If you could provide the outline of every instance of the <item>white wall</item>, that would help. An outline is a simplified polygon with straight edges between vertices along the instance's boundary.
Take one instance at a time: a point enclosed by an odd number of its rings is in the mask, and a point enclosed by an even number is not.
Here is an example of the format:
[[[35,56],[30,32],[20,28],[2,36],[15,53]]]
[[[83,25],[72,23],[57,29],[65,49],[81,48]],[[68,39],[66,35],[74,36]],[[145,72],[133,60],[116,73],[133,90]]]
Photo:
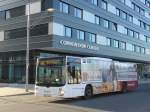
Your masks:
[[[64,25],[57,23],[51,23],[53,22],[49,23],[49,27],[48,34],[51,35],[51,34],[55,35],[64,36]]]
[[[116,7],[110,4],[108,4],[108,11],[114,14],[116,14]]]
[[[87,11],[83,10],[83,20],[93,23],[95,23],[95,15]]]
[[[0,31],[0,41],[4,41],[4,31]]]
[[[41,0],[37,0],[36,2],[33,2],[30,4],[30,14],[33,14],[41,12]],[[26,16],[28,13],[28,8],[29,6],[27,4],[26,6]]]

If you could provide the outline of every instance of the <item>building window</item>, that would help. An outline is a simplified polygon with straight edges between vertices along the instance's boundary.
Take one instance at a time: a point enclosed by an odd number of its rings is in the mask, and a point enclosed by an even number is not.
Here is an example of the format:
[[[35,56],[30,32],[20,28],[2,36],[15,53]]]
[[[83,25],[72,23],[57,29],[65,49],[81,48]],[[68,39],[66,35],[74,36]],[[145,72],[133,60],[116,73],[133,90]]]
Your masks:
[[[120,16],[120,9],[117,8],[116,11],[116,15],[119,16]]]
[[[67,13],[68,15],[69,11],[69,5],[67,3],[61,2],[60,3],[60,12]]]
[[[146,42],[147,40],[145,35],[141,38],[140,39]]]
[[[128,14],[125,12],[117,8],[116,9],[116,15],[130,22],[133,22],[133,16]]]
[[[49,7],[50,9],[50,7],[49,3],[50,5],[49,0],[42,0],[41,3],[41,10],[44,11],[48,9]]]
[[[120,0],[121,2],[125,4],[125,0]]]
[[[90,0],[91,3],[97,6],[98,4],[98,0]]]
[[[150,25],[149,25],[142,21],[140,21],[140,27],[146,30],[150,30]]]
[[[5,20],[5,11],[0,11],[0,20]]]
[[[127,35],[128,35],[128,28],[125,27],[124,30],[124,34]]]
[[[132,30],[128,29],[128,36],[134,37],[134,32]]]
[[[95,24],[100,24],[100,17],[96,16],[95,17]]]
[[[113,47],[118,48],[119,48],[119,41],[117,40],[113,40]]]
[[[133,8],[136,12],[140,12],[140,7],[134,4],[133,3]]]
[[[74,16],[80,18],[82,18],[82,10],[78,8],[74,8]]]
[[[140,47],[139,46],[135,46],[135,51],[136,53],[140,53]]]
[[[71,37],[72,35],[72,29],[69,27],[65,26],[65,31],[64,32],[66,37]]]
[[[5,39],[5,40],[10,39],[22,38],[26,37],[26,28],[17,28],[19,29],[7,30],[6,30],[4,34],[5,36],[4,35]]]
[[[125,50],[126,48],[126,43],[124,42],[119,42],[119,48]]]
[[[109,26],[109,21],[105,19],[101,18],[100,21],[101,26],[105,27],[106,28],[110,27]]]
[[[107,46],[111,46],[111,39],[110,38],[106,38],[106,44]]]
[[[96,34],[88,33],[88,41],[91,42],[96,43]]]
[[[127,13],[123,12],[125,11],[120,11],[120,14],[121,18],[125,19],[126,21],[127,17]]]
[[[150,25],[146,24],[145,27],[146,30],[150,30]]]
[[[5,32],[5,40],[10,39],[22,38],[26,37],[26,33],[27,35],[26,31],[27,33],[26,28],[17,28],[19,29],[7,30]],[[32,36],[37,36],[44,35],[48,35],[48,24],[42,24],[40,25],[35,26],[31,29],[30,34]]]
[[[109,28],[112,30],[117,31],[117,24],[112,22],[109,22]]]
[[[144,9],[141,9],[140,7],[140,13],[141,15],[145,15],[145,13]]]
[[[146,29],[146,23],[142,21],[140,21],[140,27],[144,29]]]
[[[146,5],[146,6],[150,8],[150,2],[148,0],[144,0]]]
[[[77,39],[81,40],[85,40],[85,32],[80,30],[77,30]]]
[[[25,6],[21,6],[19,7],[15,7],[17,8],[10,9],[6,11],[6,19],[7,19],[11,18],[25,15]]]
[[[129,52],[130,51],[134,52],[134,45],[129,43],[126,44],[126,48]]]
[[[101,0],[101,8],[105,9],[106,11],[107,9],[107,2],[103,0]]]
[[[150,43],[150,37],[146,36],[146,42]]]
[[[133,16],[131,15],[127,15],[127,19],[129,22],[133,22]]]
[[[143,2],[145,5],[147,0],[139,0],[142,2]]]
[[[141,54],[145,54],[145,48],[141,47]]]
[[[34,36],[47,35],[48,35],[48,24],[39,24],[41,25],[37,25],[32,28],[30,32],[31,34],[29,35]]]
[[[139,38],[139,33],[138,32],[134,32],[134,38],[140,39]]]
[[[142,15],[145,15],[145,10],[140,7],[137,5],[133,3],[132,2],[132,7],[134,10]]]

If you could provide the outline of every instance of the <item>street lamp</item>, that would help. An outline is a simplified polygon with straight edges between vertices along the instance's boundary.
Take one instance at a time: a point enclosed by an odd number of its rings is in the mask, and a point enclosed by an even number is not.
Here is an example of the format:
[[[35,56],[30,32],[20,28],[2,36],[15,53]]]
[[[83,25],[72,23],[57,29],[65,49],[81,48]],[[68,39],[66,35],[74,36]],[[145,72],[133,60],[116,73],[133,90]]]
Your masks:
[[[26,48],[26,81],[25,88],[26,92],[28,92],[28,88],[29,80],[28,81],[29,77],[29,54],[30,56],[29,51],[29,45],[30,31],[30,0],[28,0],[27,7],[28,8],[27,11],[27,36],[26,45],[27,43]]]
[[[28,86],[29,84],[29,67],[30,61],[29,63],[30,55],[30,47],[29,49],[30,45],[29,47],[30,39],[30,30],[31,26],[30,21],[30,4],[31,4],[30,0],[28,0],[27,7],[27,33],[26,48],[26,76],[25,87],[25,91],[28,92],[29,90]],[[55,9],[54,8],[50,8],[46,10],[48,11],[47,12],[51,13],[55,11]]]
[[[57,10],[53,8],[49,8],[48,7],[47,12],[51,13],[56,11]]]

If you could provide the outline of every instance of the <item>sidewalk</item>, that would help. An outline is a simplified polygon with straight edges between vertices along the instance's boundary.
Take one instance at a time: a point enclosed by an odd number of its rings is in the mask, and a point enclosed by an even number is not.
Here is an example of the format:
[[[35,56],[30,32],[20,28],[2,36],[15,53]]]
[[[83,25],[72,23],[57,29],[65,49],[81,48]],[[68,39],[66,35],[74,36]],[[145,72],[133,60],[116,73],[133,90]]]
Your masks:
[[[6,97],[8,96],[2,97],[0,97],[0,108],[1,108],[0,112],[4,111],[9,112],[21,112],[19,111],[26,112],[42,112],[40,111],[49,112],[109,112],[107,111],[106,111],[98,109],[98,110],[93,108],[83,107],[72,105],[69,104],[69,101],[67,104],[67,100],[57,98],[47,97],[39,97],[34,96],[34,94],[27,94],[25,95],[20,95],[12,96]]]
[[[107,112],[103,110],[99,110],[85,107],[74,106],[69,105],[69,101],[67,100],[62,99],[58,98],[48,97],[38,97],[34,95],[34,91],[30,89],[29,92],[25,92],[25,88],[11,87],[0,87],[0,112],[4,111],[9,112],[21,112],[19,111],[28,112],[38,112],[42,111],[47,112]]]
[[[29,94],[33,94],[35,92],[33,90],[29,90],[29,92],[25,92],[25,89],[23,88],[9,87],[0,87],[0,97],[12,96],[21,95]]]

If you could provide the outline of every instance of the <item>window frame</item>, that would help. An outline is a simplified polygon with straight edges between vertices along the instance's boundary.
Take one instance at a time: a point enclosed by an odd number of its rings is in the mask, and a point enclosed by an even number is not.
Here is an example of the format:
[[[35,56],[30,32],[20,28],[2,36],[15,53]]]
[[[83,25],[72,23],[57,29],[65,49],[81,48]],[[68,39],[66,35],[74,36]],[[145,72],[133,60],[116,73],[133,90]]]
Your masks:
[[[77,39],[80,40],[85,40],[85,31],[78,29],[76,29],[77,35]],[[81,33],[83,33],[83,38],[81,38]]]
[[[67,37],[72,38],[72,28],[67,26],[64,26],[64,36]],[[68,35],[67,33],[67,29],[70,29],[70,34]]]
[[[70,12],[70,5],[67,3],[60,1],[59,6],[59,11],[63,13],[69,14]],[[64,6],[67,6],[67,10],[65,10]]]

